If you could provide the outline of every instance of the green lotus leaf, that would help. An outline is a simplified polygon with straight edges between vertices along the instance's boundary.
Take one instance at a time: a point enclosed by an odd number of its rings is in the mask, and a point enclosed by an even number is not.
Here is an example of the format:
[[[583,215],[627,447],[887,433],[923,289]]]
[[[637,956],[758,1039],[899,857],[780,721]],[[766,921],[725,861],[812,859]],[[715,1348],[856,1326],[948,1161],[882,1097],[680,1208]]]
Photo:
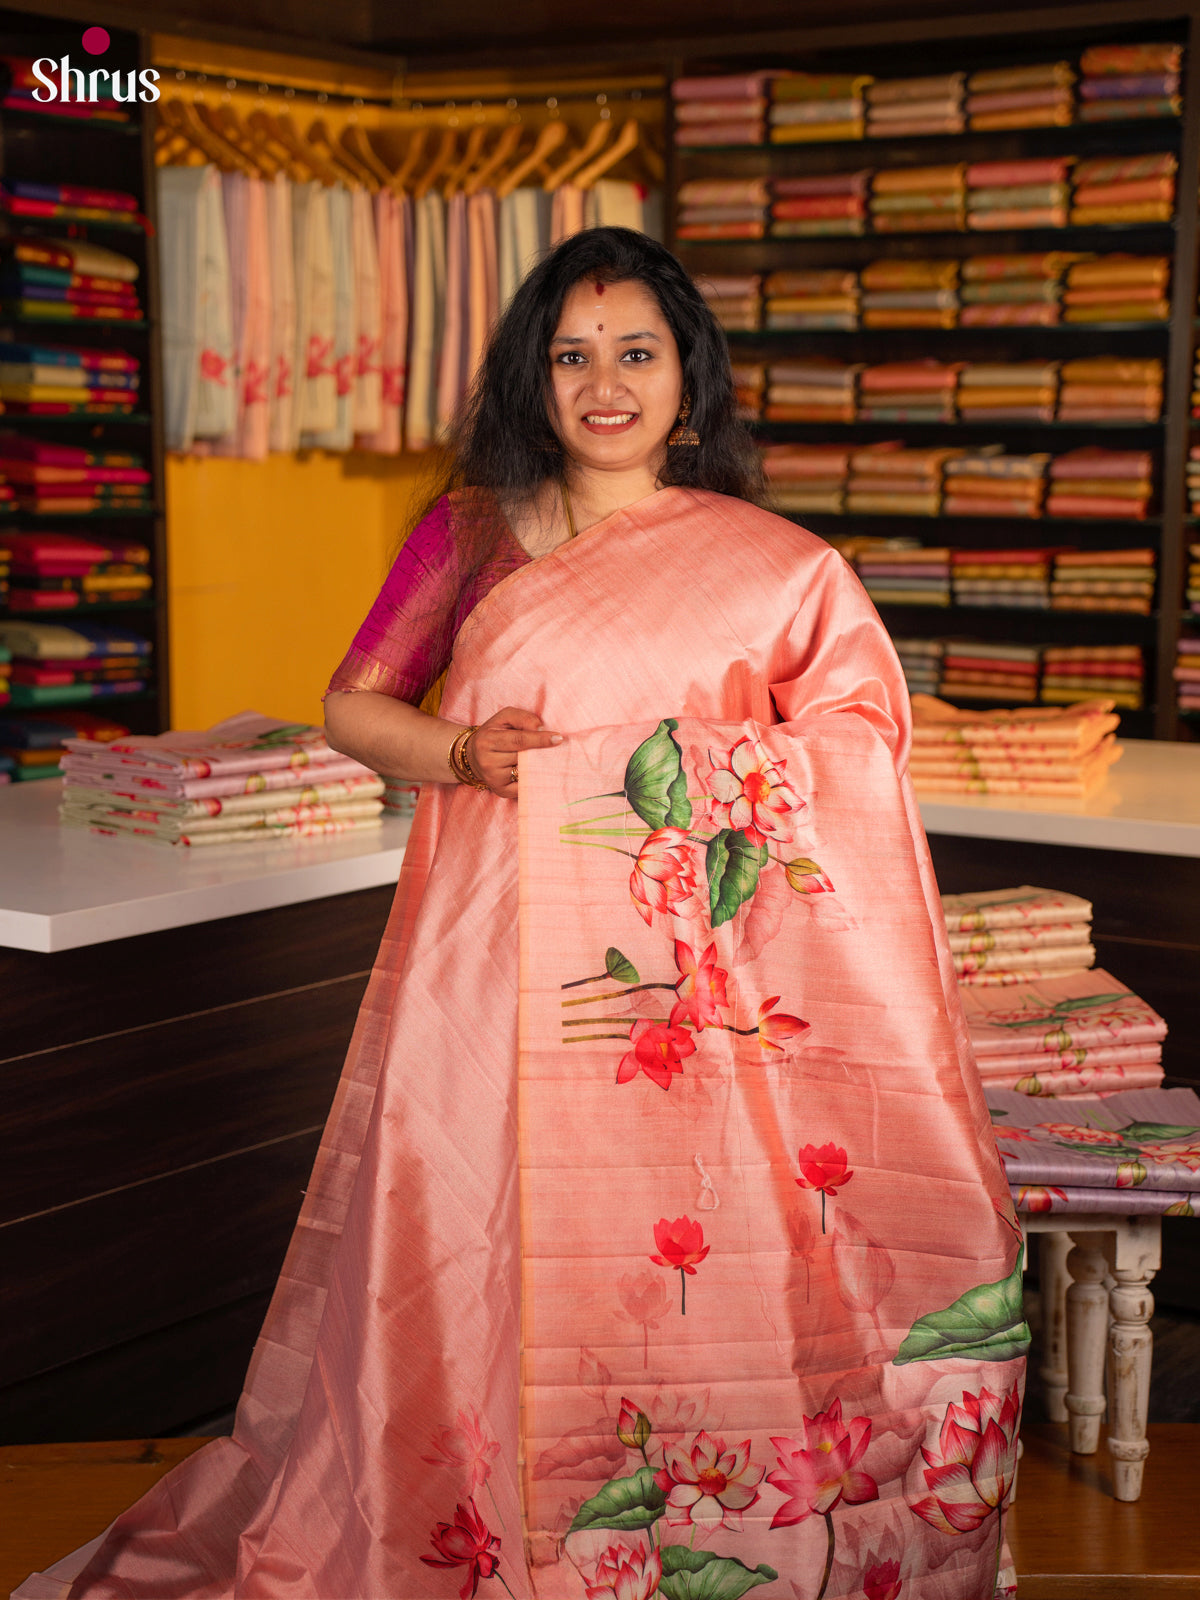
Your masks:
[[[730,920],[741,906],[753,895],[757,887],[761,868],[768,859],[767,845],[754,846],[743,831],[723,829],[709,842],[706,853],[706,870],[709,889],[711,924],[715,928]]]
[[[639,982],[639,972],[617,947],[609,947],[605,956],[605,967],[607,975],[615,981],[628,984],[635,984]]]
[[[656,1483],[653,1470],[643,1466],[633,1476],[611,1480],[594,1496],[583,1503],[572,1522],[569,1533],[604,1528],[636,1532],[648,1528],[662,1516],[666,1505],[666,1496]]]
[[[779,1574],[765,1563],[752,1570],[737,1559],[702,1550],[690,1550],[684,1545],[665,1545],[661,1550],[663,1573],[658,1592],[669,1600],[738,1600],[752,1588],[776,1580]]]
[[[653,734],[637,747],[627,764],[623,787],[628,802],[637,815],[654,830],[667,826],[688,828],[692,820],[692,807],[687,795],[687,782],[682,767],[681,753],[673,735],[679,724],[672,717],[663,720]]]
[[[899,1366],[915,1361],[958,1357],[994,1362],[1004,1362],[1024,1353],[1030,1343],[1030,1332],[1024,1319],[1022,1304],[1022,1255],[1020,1251],[1013,1272],[1004,1280],[971,1288],[946,1309],[921,1316],[913,1325],[892,1363]]]
[[[1200,1133],[1200,1128],[1193,1125],[1177,1125],[1149,1122],[1134,1122],[1116,1131],[1125,1142],[1132,1143],[1159,1143],[1191,1138]]]

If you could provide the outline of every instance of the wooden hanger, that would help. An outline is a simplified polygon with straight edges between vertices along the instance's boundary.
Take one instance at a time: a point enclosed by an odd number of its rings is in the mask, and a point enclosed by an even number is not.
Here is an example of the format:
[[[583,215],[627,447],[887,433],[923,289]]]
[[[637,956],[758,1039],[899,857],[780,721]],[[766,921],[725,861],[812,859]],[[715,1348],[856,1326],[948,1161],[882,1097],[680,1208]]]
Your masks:
[[[284,113],[273,117],[263,110],[252,112],[248,120],[251,126],[259,130],[273,142],[283,147],[298,166],[327,187],[333,187],[343,180],[340,172],[321,156],[316,148],[301,139],[290,115]]]
[[[218,135],[214,134],[198,115],[195,106],[177,97],[160,104],[159,117],[168,127],[180,134],[210,162],[223,172],[240,172],[249,175],[255,171],[252,165],[239,151]]]
[[[375,174],[339,144],[335,143],[323,119],[319,119],[308,127],[305,137],[338,172],[352,184],[366,188],[371,193],[377,192],[380,186]]]
[[[463,186],[466,194],[470,196],[476,193],[514,156],[524,130],[520,122],[508,125],[501,133],[493,149],[476,171],[468,177]]]
[[[574,182],[581,189],[588,190],[607,172],[638,147],[640,139],[640,125],[634,117],[624,123],[618,136],[611,146],[575,175]]]
[[[506,198],[529,176],[546,161],[549,156],[565,142],[568,131],[564,121],[557,119],[547,123],[540,132],[529,154],[496,184],[497,197]]]
[[[581,148],[547,176],[542,185],[545,192],[553,193],[586,163],[596,157],[606,142],[613,125],[609,119],[600,119],[595,125]]]
[[[272,179],[280,168],[281,162],[260,143],[256,143],[249,135],[231,105],[210,106],[203,102],[196,102],[196,112],[212,132],[236,148],[263,178]]]
[[[413,186],[413,194],[416,199],[423,199],[437,180],[443,176],[453,160],[457,146],[457,134],[454,128],[448,127],[443,130],[442,140],[431,164]]]
[[[467,137],[462,158],[454,164],[450,171],[443,188],[443,195],[448,199],[462,187],[467,176],[480,159],[487,130],[486,124],[480,123],[473,127]]]
[[[414,183],[414,175],[423,160],[432,130],[430,126],[424,125],[417,128],[410,138],[403,161],[393,174],[392,187],[397,194],[402,194]]]
[[[391,186],[394,176],[379,158],[361,124],[352,121],[341,130],[340,141],[343,150],[354,158],[361,166],[371,172],[380,187]]]

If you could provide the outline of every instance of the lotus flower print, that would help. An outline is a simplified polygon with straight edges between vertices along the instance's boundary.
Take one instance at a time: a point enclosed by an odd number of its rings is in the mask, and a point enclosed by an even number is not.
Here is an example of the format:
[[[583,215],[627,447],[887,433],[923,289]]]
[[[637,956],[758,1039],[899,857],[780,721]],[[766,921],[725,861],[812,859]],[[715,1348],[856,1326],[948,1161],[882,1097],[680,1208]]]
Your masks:
[[[772,1010],[781,997],[777,995],[768,999],[759,1006],[757,1016],[757,1033],[761,1049],[784,1054],[787,1041],[800,1036],[809,1029],[810,1024],[802,1019],[786,1013],[777,1013]]]
[[[438,1523],[430,1536],[437,1555],[420,1557],[423,1563],[440,1568],[467,1567],[460,1591],[460,1600],[474,1600],[480,1580],[498,1575],[500,1539],[492,1534],[480,1517],[473,1501],[468,1499],[467,1503],[456,1505],[453,1524]],[[504,1587],[509,1587],[501,1576]]]
[[[666,1521],[673,1526],[717,1526],[741,1531],[743,1512],[757,1501],[764,1469],[750,1464],[750,1440],[728,1451],[724,1440],[701,1431],[692,1442],[690,1450],[675,1446],[666,1447],[663,1469],[656,1474],[656,1483],[667,1495]]]
[[[684,1216],[671,1221],[663,1217],[654,1227],[654,1238],[659,1252],[649,1258],[659,1266],[679,1270],[681,1281],[681,1314],[686,1314],[686,1276],[695,1275],[696,1265],[704,1261],[711,1249],[703,1243],[703,1229],[701,1224]]]
[[[586,1600],[647,1600],[657,1591],[662,1575],[662,1558],[658,1551],[631,1550],[622,1543],[608,1548],[600,1558],[591,1584],[585,1585]]]
[[[774,1528],[796,1525],[813,1515],[826,1515],[840,1503],[862,1504],[879,1498],[876,1480],[857,1466],[869,1444],[872,1424],[867,1417],[856,1417],[843,1424],[840,1400],[835,1399],[827,1411],[803,1420],[802,1438],[777,1437],[771,1440],[778,1453],[778,1466],[766,1479],[787,1497],[770,1524]]]
[[[673,1074],[681,1073],[683,1060],[695,1053],[696,1045],[692,1034],[683,1027],[653,1023],[645,1019],[640,1019],[631,1027],[630,1040],[633,1048],[623,1056],[618,1066],[616,1080],[618,1084],[628,1083],[641,1072],[662,1089],[669,1090]]]
[[[866,1600],[898,1600],[903,1587],[900,1574],[900,1564],[896,1559],[882,1561],[871,1561],[864,1570],[863,1579],[863,1589]]]
[[[729,1006],[726,989],[729,974],[716,965],[716,946],[710,943],[698,957],[692,947],[682,940],[676,940],[674,948],[676,966],[681,975],[676,985],[677,1001],[672,1010],[670,1020],[673,1026],[687,1022],[697,1030],[722,1026]]]
[[[647,924],[651,926],[654,913],[674,912],[683,916],[694,901],[698,882],[693,851],[687,829],[667,826],[650,833],[641,846],[630,879],[630,891],[637,910]]]
[[[421,1460],[434,1465],[446,1465],[467,1471],[466,1493],[471,1496],[488,1481],[491,1471],[491,1463],[500,1450],[500,1444],[486,1434],[477,1410],[471,1408],[458,1412],[457,1426],[442,1428],[432,1436],[431,1446],[435,1453],[423,1456]]]
[[[964,1392],[961,1405],[951,1403],[942,1422],[938,1450],[921,1449],[926,1465],[924,1476],[931,1493],[910,1506],[914,1513],[944,1533],[953,1534],[976,1530],[992,1512],[1002,1510],[1011,1487],[1016,1467],[1016,1439],[1020,1416],[1020,1390],[1016,1384],[1002,1398],[983,1388],[978,1394]]]
[[[651,1424],[648,1418],[632,1401],[622,1397],[617,1424],[617,1434],[622,1444],[629,1448],[644,1451],[644,1447],[652,1432]]]
[[[743,736],[728,752],[718,755],[710,751],[709,758],[713,771],[709,780],[712,819],[719,827],[743,832],[752,845],[760,847],[769,839],[786,842],[792,838],[791,818],[804,808],[805,803],[786,783],[783,763],[773,763],[758,742]]]
[[[825,1233],[825,1218],[826,1196],[831,1196],[853,1176],[853,1172],[848,1166],[847,1152],[830,1141],[819,1148],[809,1143],[799,1150],[798,1159],[801,1175],[795,1182],[799,1187],[819,1191],[822,1196],[822,1232]]]

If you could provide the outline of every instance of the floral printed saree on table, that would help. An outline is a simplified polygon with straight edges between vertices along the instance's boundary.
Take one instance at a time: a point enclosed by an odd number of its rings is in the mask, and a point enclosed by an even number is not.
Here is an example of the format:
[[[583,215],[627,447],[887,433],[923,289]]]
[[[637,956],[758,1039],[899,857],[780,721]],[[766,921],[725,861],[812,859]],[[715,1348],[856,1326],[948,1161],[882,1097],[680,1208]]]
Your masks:
[[[463,787],[425,786],[400,887],[296,1234],[252,1364],[234,1435],[194,1455],[93,1544],[21,1589],[22,1596],[500,1597],[528,1600],[735,1600],[752,1590],[781,1599],[983,1600],[1012,1590],[1002,1523],[1013,1480],[1024,1351],[1018,1233],[963,1021],[929,858],[907,778],[908,700],[892,647],[843,558],[807,532],[737,500],[674,488],[655,493],[493,585],[459,631],[442,709],[452,721],[480,722],[504,704],[534,708],[565,743],[520,757],[520,806]]]

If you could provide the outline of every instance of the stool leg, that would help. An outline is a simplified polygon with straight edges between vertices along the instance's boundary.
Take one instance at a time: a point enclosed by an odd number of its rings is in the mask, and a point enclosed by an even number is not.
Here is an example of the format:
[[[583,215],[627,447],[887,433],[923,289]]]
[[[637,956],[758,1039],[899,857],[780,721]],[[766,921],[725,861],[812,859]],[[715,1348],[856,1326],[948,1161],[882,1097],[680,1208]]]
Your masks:
[[[1108,1306],[1108,1295],[1103,1284],[1109,1269],[1102,1248],[1103,1233],[1074,1231],[1070,1236],[1074,1246],[1067,1255],[1067,1267],[1072,1280],[1066,1292],[1066,1320],[1069,1387],[1064,1399],[1070,1425],[1070,1446],[1073,1453],[1090,1454],[1098,1449],[1100,1422],[1106,1406],[1103,1392]]]
[[[1066,1319],[1066,1295],[1070,1277],[1066,1266],[1070,1243],[1067,1234],[1046,1232],[1039,1235],[1039,1264],[1042,1325],[1043,1360],[1040,1370],[1047,1413],[1052,1422],[1062,1422],[1069,1419],[1064,1400],[1068,1385]]]
[[[1144,1465],[1149,1448],[1146,1433],[1152,1354],[1152,1336],[1148,1323],[1155,1307],[1149,1284],[1159,1263],[1160,1220],[1156,1217],[1124,1219],[1116,1240],[1116,1264],[1111,1273],[1115,1281],[1109,1297],[1112,1320],[1110,1331],[1111,1410],[1108,1446],[1113,1462],[1115,1499],[1134,1502],[1140,1497]]]

